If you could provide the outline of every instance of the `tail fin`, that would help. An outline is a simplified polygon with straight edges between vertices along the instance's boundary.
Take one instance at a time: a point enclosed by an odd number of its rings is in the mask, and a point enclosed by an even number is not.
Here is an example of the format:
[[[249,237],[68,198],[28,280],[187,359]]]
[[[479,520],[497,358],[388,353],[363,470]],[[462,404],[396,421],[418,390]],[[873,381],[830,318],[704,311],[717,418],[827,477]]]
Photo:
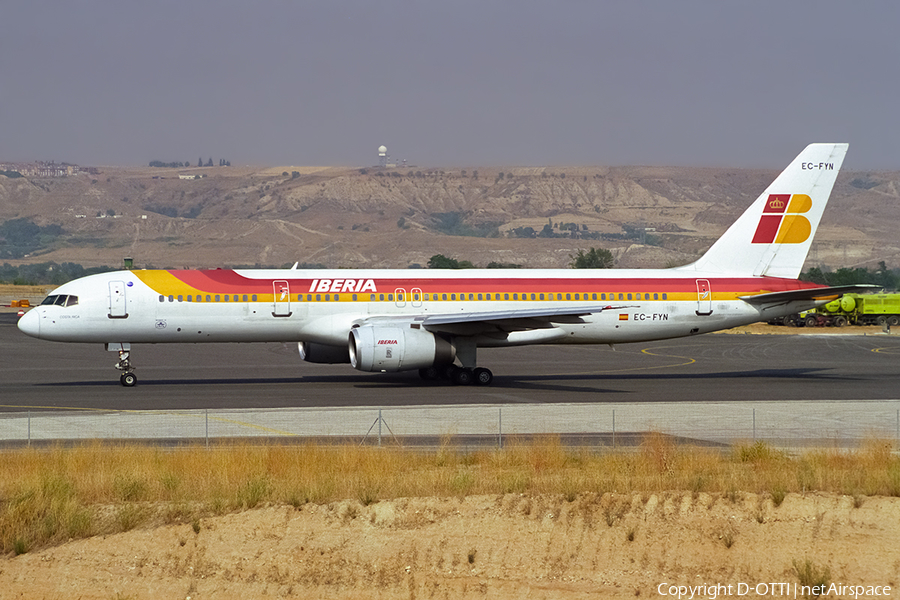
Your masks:
[[[726,274],[798,278],[848,147],[845,143],[826,144],[818,143],[808,145],[726,232],[713,245],[698,261],[678,269]]]

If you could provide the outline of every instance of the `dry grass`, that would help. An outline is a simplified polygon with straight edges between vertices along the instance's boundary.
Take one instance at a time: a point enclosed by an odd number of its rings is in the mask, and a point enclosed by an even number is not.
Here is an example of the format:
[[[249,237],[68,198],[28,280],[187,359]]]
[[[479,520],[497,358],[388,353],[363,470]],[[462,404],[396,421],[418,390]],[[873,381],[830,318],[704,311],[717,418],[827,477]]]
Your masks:
[[[786,494],[819,490],[852,496],[857,507],[866,495],[900,496],[900,461],[890,442],[873,440],[854,452],[816,450],[794,457],[760,443],[734,447],[729,453],[676,445],[662,435],[651,435],[635,453],[600,453],[563,447],[558,440],[532,444],[510,443],[503,451],[459,452],[446,448],[434,453],[352,446],[256,446],[247,444],[169,449],[149,446],[93,443],[72,448],[26,449],[5,452],[0,467],[0,551],[20,553],[70,539],[161,523],[190,522],[198,532],[201,518],[271,504],[301,505],[354,498],[362,505],[397,497],[438,497],[514,493],[559,495],[562,502],[574,502],[581,494],[634,493],[676,490],[711,494],[736,501],[740,496],[737,490],[770,495],[775,510]],[[607,524],[612,525],[621,517],[613,499],[608,504]]]
[[[8,297],[12,299],[42,297],[57,286],[53,285],[22,285],[6,284],[0,283],[0,297]]]

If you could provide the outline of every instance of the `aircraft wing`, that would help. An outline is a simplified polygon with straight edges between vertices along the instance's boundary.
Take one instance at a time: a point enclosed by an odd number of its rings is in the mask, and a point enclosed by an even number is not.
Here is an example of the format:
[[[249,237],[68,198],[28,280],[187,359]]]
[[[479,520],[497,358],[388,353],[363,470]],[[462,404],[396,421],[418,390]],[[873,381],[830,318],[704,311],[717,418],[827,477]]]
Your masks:
[[[870,284],[849,285],[774,292],[748,296],[740,296],[741,300],[753,305],[786,303],[791,301],[806,300],[821,300],[839,297],[846,293],[870,291],[881,287]]]
[[[422,315],[411,317],[373,317],[365,320],[369,322],[395,322],[399,320],[419,326],[429,331],[447,333],[458,335],[475,335],[494,332],[507,332],[554,328],[553,323],[581,323],[581,317],[605,311],[628,308],[627,306],[593,305],[576,307],[509,310]]]

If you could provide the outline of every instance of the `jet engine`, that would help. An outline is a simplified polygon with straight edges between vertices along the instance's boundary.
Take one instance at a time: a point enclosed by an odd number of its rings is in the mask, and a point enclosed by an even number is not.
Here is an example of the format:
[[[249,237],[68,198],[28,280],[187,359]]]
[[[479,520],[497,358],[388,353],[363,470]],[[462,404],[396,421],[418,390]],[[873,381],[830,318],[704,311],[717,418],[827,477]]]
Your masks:
[[[358,370],[372,372],[392,372],[419,369],[439,365],[452,364],[455,358],[455,349],[449,341],[421,328],[418,324],[409,324],[405,326],[395,325],[365,325],[351,330],[349,338],[349,353],[351,365]]]
[[[307,362],[321,364],[343,364],[351,362],[347,346],[334,346],[316,343],[306,342],[298,342],[298,348],[301,359]]]

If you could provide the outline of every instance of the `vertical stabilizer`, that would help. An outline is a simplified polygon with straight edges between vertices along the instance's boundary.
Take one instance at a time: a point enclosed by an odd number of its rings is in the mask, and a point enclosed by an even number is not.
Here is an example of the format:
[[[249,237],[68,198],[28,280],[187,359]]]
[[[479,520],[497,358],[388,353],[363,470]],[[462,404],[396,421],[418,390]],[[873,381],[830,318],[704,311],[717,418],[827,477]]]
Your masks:
[[[808,145],[709,250],[697,262],[678,268],[682,270],[740,275],[797,278],[801,271],[826,204],[848,148],[846,143],[817,143]]]

